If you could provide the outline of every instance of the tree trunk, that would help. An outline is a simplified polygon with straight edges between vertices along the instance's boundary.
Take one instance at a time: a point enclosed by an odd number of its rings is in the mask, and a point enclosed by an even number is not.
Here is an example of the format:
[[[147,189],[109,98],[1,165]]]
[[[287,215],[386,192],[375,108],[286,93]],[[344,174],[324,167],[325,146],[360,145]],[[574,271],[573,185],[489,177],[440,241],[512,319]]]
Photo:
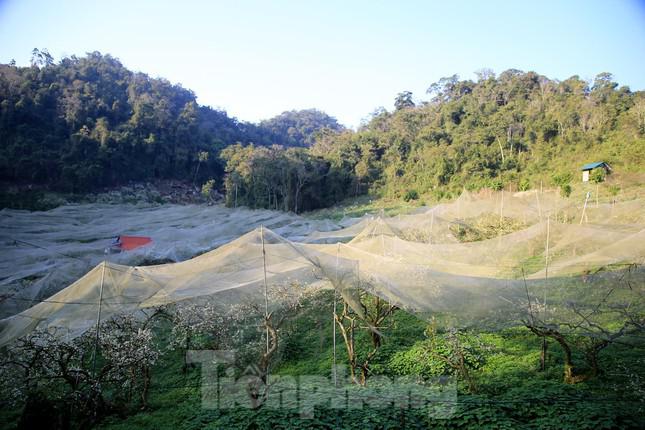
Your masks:
[[[542,342],[540,360],[540,371],[545,371],[546,369],[546,361],[548,346],[546,336],[542,336]]]
[[[298,184],[296,187],[294,202],[294,210],[295,214],[298,214],[298,205],[301,188],[302,188],[304,184],[302,185]]]
[[[601,350],[602,350],[609,345],[609,341],[603,340],[598,342],[592,341],[592,344],[587,351],[585,351],[586,360],[590,368],[589,377],[594,377],[600,374],[601,372],[600,366],[598,360],[598,356]]]
[[[555,340],[560,346],[564,354],[564,382],[568,384],[573,384],[584,381],[589,378],[589,374],[577,375],[575,373],[572,357],[572,351],[566,340],[562,334],[555,330],[543,327],[537,327],[527,323],[524,325],[535,334],[542,337],[547,336]]]
[[[185,350],[183,356],[182,373],[186,374],[188,367],[187,357],[187,353],[191,348],[191,337],[187,335],[185,346],[186,344]]]
[[[501,155],[502,162],[503,164],[505,159],[504,155],[503,148],[500,140],[498,136],[497,140],[499,147]]]
[[[369,369],[367,365],[367,363],[364,364],[366,365],[361,366],[360,380],[358,381],[359,385],[364,386],[366,385],[366,382],[368,374]]]
[[[196,182],[196,180],[199,169],[201,162],[202,161],[199,161],[197,166],[193,180],[193,186],[195,186]]]
[[[151,379],[150,370],[148,366],[147,365],[144,371],[143,383],[143,387],[141,395],[142,405],[142,409],[146,409],[147,407],[147,402],[150,383]]]
[[[468,369],[463,352],[459,351],[458,356],[459,354],[459,371],[461,372],[463,377],[466,381],[468,385],[470,394],[474,394],[476,391],[476,387],[474,381],[471,376]]]
[[[355,319],[348,317],[348,306],[345,302],[343,306],[343,311],[341,315],[334,314],[335,320],[340,330],[346,347],[350,370],[350,376],[352,383],[357,383],[356,372],[357,366],[356,353],[354,347],[354,337]],[[344,320],[349,321],[349,326],[345,327]]]

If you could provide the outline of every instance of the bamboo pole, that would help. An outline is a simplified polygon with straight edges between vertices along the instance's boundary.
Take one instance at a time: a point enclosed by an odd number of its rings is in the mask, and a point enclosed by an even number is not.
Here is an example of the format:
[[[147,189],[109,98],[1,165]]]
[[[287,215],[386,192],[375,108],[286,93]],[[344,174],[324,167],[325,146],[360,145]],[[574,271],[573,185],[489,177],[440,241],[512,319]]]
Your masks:
[[[541,221],[542,214],[541,210],[541,206],[538,193],[537,194],[537,190],[536,193],[535,192],[538,208],[539,220]]]
[[[583,208],[580,221],[579,224],[582,224],[583,220],[585,217],[587,204],[590,197],[590,192],[587,192]]]
[[[266,334],[266,347],[267,355],[269,352],[269,340],[268,317],[268,287],[267,280],[266,259],[266,255],[263,225],[261,225],[260,230],[262,247],[263,263],[263,272],[264,288],[265,310],[265,316]]]
[[[597,182],[596,187],[596,208],[600,207],[599,206],[599,185]]]
[[[336,284],[334,289],[333,308],[332,322],[333,332],[333,366],[332,371],[334,383],[334,386],[338,387],[337,376],[337,370],[336,365],[337,361],[336,340],[336,328],[337,306],[337,289],[339,288],[339,284],[338,269],[339,261],[340,241],[337,245],[336,272]]]
[[[503,219],[504,199],[504,191],[502,188],[501,192],[501,196],[500,213],[500,223]]]
[[[106,265],[106,261],[104,259],[102,266],[101,278],[100,285],[98,304],[97,314],[96,333],[94,349],[93,354],[93,377],[96,377],[96,363],[97,357],[98,347],[100,336],[100,323],[102,307],[102,300],[104,287],[105,269]]]
[[[461,226],[460,222],[461,212],[461,195],[457,200],[458,205],[457,210],[457,221],[458,233],[461,233]],[[463,192],[462,190],[462,194],[463,196]]]
[[[546,325],[547,309],[547,297],[548,277],[549,255],[550,224],[550,215],[547,219],[547,231],[545,249],[545,281],[543,295],[543,304],[544,308],[543,315],[543,321]],[[541,356],[541,363],[540,361],[541,370],[545,370],[546,366],[546,360],[547,348],[548,348],[546,336],[543,336]]]
[[[546,237],[545,254],[545,281],[548,280],[548,275],[549,255],[549,251],[550,229],[550,215],[547,219],[547,233]],[[546,289],[545,291],[545,302],[546,300]]]

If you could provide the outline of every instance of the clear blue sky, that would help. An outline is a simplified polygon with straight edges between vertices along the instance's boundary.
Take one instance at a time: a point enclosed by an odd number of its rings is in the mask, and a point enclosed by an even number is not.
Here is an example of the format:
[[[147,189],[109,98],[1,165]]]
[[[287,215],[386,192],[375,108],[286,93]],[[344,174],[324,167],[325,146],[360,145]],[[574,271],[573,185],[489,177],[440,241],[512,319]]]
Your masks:
[[[428,86],[442,77],[457,73],[463,78],[474,78],[473,71],[486,66],[498,73],[509,68],[533,70],[552,78],[565,79],[575,74],[589,80],[602,71],[612,72],[618,82],[635,90],[645,89],[645,4],[644,0],[534,1],[329,1],[270,1],[248,0],[207,1],[69,0],[0,0],[0,63],[15,59],[19,65],[28,65],[32,48],[47,48],[57,61],[63,56],[97,50],[118,57],[128,68],[165,78],[195,91],[201,104],[219,107],[242,120],[257,121],[290,109],[319,108],[338,118],[344,125],[355,126],[379,105],[391,109],[396,93],[410,89],[418,100],[423,100]]]

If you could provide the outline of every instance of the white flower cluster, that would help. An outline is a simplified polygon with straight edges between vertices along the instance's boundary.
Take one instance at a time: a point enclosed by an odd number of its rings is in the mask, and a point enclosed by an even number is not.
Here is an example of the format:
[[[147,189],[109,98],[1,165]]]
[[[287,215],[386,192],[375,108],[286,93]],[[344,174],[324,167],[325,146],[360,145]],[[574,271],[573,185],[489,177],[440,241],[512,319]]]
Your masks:
[[[181,348],[185,349],[207,347],[220,347],[223,336],[226,329],[227,316],[211,302],[199,302],[191,301],[177,304],[172,315],[173,325],[169,345],[171,349]]]
[[[141,388],[143,403],[150,380],[150,369],[159,359],[161,352],[154,339],[152,330],[148,327],[149,319],[127,315],[121,315],[101,324],[97,343],[96,330],[89,331],[82,337],[70,339],[58,333],[38,330],[20,339],[3,353],[0,362],[0,386],[4,389],[3,398],[11,398],[20,401],[35,392],[46,392],[50,400],[60,400],[80,408],[91,408],[104,401],[103,396],[107,387],[112,387],[116,396],[130,401],[135,389]]]
[[[154,341],[152,330],[144,326],[141,320],[132,315],[121,315],[103,324],[100,333],[100,349],[102,358],[110,364],[107,374],[109,380],[115,382],[125,388],[134,388],[138,381],[146,378],[150,368],[156,363],[160,356],[160,350]]]

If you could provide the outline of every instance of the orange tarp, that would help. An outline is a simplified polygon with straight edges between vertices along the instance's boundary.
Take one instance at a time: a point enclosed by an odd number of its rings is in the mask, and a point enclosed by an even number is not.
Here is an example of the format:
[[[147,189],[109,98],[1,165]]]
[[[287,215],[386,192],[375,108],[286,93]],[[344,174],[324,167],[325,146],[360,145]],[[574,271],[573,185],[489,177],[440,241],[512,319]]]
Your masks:
[[[152,242],[152,240],[150,237],[138,236],[119,236],[117,242],[117,247],[123,250],[132,250],[146,245]]]

